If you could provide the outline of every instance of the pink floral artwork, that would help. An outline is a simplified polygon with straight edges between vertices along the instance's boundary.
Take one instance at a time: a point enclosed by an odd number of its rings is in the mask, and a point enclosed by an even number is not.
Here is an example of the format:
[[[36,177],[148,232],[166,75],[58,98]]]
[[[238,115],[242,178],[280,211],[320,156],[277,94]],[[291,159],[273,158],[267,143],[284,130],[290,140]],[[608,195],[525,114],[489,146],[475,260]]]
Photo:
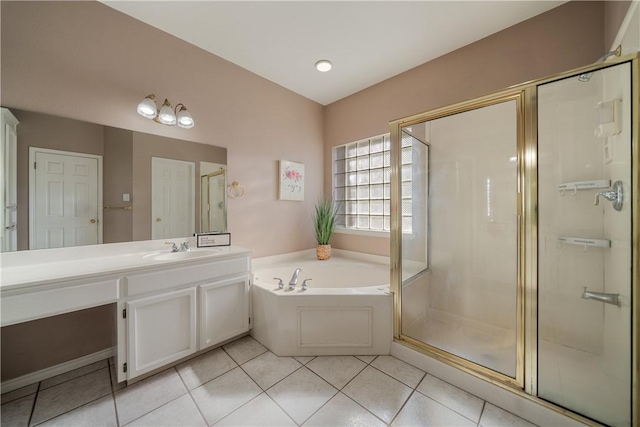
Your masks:
[[[304,200],[304,164],[280,160],[280,187],[279,200],[291,200],[300,201]]]

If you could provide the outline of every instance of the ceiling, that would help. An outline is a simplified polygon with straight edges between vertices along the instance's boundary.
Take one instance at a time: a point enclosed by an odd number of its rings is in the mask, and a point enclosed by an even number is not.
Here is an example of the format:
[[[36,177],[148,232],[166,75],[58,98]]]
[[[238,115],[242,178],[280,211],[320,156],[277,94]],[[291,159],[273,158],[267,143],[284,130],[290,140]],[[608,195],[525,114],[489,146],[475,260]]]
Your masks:
[[[210,52],[323,105],[328,104],[560,5],[565,1],[379,1],[102,1],[109,6]],[[321,59],[333,61],[333,69],[325,74],[316,70],[314,64]]]

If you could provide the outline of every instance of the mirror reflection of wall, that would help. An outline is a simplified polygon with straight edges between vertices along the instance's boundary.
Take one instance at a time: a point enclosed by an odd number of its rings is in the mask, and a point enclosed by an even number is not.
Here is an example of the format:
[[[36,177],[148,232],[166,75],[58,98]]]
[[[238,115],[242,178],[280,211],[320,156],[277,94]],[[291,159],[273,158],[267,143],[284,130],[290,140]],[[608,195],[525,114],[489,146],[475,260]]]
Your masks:
[[[188,235],[177,237],[189,237],[193,230],[201,232],[200,186],[201,162],[225,166],[227,153],[225,148],[148,134],[17,109],[10,109],[19,122],[17,141],[17,250],[29,249],[30,234],[29,227],[31,204],[29,200],[29,176],[32,165],[29,160],[29,148],[33,147],[99,156],[103,157],[103,176],[102,195],[93,195],[102,211],[102,221],[97,222],[102,231],[103,243],[112,243],[152,239],[152,158],[157,157],[193,163],[194,190],[188,204],[192,210],[193,224]],[[226,203],[223,203],[224,218],[226,221]],[[63,246],[73,246],[74,242],[65,242]],[[68,209],[65,214],[72,214]]]
[[[226,172],[226,165],[200,162],[201,198],[201,230],[204,232],[226,232],[226,201],[227,195]]]

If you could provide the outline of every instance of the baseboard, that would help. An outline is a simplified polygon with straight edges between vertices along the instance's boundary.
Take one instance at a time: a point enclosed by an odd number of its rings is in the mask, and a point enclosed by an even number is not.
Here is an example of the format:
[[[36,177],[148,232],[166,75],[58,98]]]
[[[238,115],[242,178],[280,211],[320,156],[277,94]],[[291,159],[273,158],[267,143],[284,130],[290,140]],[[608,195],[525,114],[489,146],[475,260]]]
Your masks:
[[[116,352],[116,347],[112,347],[100,351],[47,368],[12,379],[1,383],[0,386],[1,393],[9,392],[34,383],[42,381],[47,379],[99,361],[115,356]]]

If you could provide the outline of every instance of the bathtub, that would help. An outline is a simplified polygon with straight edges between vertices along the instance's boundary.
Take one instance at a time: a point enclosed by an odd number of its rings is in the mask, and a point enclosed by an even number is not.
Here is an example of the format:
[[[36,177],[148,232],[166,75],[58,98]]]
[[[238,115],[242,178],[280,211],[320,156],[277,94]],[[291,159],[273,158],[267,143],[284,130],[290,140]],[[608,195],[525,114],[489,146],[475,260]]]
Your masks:
[[[278,356],[357,355],[370,355],[389,354],[392,337],[392,297],[389,291],[389,269],[388,258],[333,249],[331,260],[317,261],[314,250],[270,257],[253,259],[252,312],[252,326],[251,335]],[[288,290],[288,284],[296,268],[301,268],[296,289]],[[274,277],[280,277],[286,285],[280,290]],[[306,290],[300,289],[304,279],[311,279]]]

